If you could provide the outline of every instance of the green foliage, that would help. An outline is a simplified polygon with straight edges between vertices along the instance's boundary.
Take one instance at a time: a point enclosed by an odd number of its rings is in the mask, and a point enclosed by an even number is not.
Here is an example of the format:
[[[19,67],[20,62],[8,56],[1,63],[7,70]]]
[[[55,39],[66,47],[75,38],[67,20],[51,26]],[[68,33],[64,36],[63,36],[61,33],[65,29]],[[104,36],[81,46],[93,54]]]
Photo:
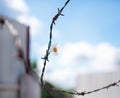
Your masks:
[[[38,74],[39,73],[38,70],[36,61],[32,61],[30,65],[31,69],[31,72],[35,74]]]
[[[68,97],[66,94],[58,91],[50,91],[49,89],[49,91],[42,88],[42,98],[70,98],[71,96]],[[57,88],[48,82],[46,82],[46,86],[50,88]]]
[[[50,91],[49,89],[49,91],[45,89],[41,88],[41,94],[42,96],[40,97],[45,98],[72,98],[70,94],[69,96],[64,93],[57,91]],[[36,73],[37,64],[34,60],[32,63],[31,61],[31,66],[32,72],[35,72]],[[50,83],[49,82],[45,82],[47,87],[50,88],[59,88],[57,87],[56,87]]]
[[[31,67],[33,71],[36,67],[37,69],[37,64],[34,60],[32,63],[31,61]]]

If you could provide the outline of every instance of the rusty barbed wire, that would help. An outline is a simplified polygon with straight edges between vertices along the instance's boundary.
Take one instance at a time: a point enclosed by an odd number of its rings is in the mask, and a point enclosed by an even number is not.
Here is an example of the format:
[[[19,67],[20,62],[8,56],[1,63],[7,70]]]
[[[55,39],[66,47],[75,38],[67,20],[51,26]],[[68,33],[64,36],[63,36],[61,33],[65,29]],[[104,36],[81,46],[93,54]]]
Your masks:
[[[50,54],[50,50],[52,42],[52,36],[53,26],[57,20],[59,16],[63,16],[62,12],[66,6],[69,2],[71,0],[67,0],[63,7],[60,9],[58,9],[58,13],[53,17],[50,27],[50,34],[49,38],[50,37],[48,45],[48,49],[46,50],[46,54],[44,58],[41,59],[44,59],[44,65],[42,70],[41,79],[41,87],[45,88],[48,92],[49,91],[53,92],[57,91],[69,94],[77,95],[81,96],[80,95],[82,96],[93,93],[106,89],[108,89],[112,87],[118,87],[120,86],[119,82],[120,84],[120,80],[118,80],[118,81],[107,85],[97,89],[89,91],[84,91],[80,92],[76,91],[69,91],[55,88],[51,88],[46,85],[43,80],[45,70],[47,61],[49,61],[48,58]],[[3,18],[4,17],[0,17],[0,23],[3,27],[4,23],[8,28],[12,35],[13,35],[15,43],[15,46],[17,50],[18,55],[17,56],[23,61],[25,66],[26,72],[28,72],[28,65],[26,63],[26,59],[25,59],[23,50],[21,46],[21,41],[17,31],[14,27],[8,20]]]
[[[64,5],[60,10],[58,7],[58,12],[52,19],[52,21],[50,25],[50,33],[49,38],[48,49],[47,47],[46,53],[44,57],[45,58],[41,58],[44,59],[44,65],[42,70],[41,79],[41,87],[43,87],[45,89],[49,92],[56,92],[57,91],[69,94],[82,96],[93,93],[106,89],[108,89],[115,86],[118,87],[119,87],[120,80],[118,80],[118,81],[107,85],[97,89],[89,91],[84,91],[80,92],[76,91],[70,91],[54,88],[48,87],[43,80],[44,75],[47,61],[50,61],[48,59],[50,54],[50,50],[52,41],[52,37],[53,27],[55,24],[55,23],[59,17],[60,16],[64,16],[62,13],[62,12],[66,6],[70,1],[71,0],[67,0]]]
[[[46,51],[46,53],[44,57],[45,58],[41,58],[44,59],[44,65],[42,70],[41,79],[41,86],[45,85],[44,84],[43,79],[46,66],[47,61],[49,61],[48,58],[50,54],[50,50],[52,42],[52,37],[53,27],[55,24],[55,23],[59,17],[60,16],[64,16],[62,13],[62,12],[66,6],[69,2],[71,0],[67,0],[63,7],[60,9],[58,7],[58,13],[53,17],[50,27],[50,31],[49,40],[48,47]]]
[[[120,83],[119,85],[120,81],[119,79],[118,81],[107,85],[97,89],[89,91],[83,91],[79,92],[74,90],[75,91],[69,91],[60,89],[47,87],[48,86],[44,85],[44,88],[48,90],[46,91],[52,91],[50,92],[54,91],[52,92],[58,91],[68,94],[76,95],[80,96],[81,95],[82,96],[93,93],[106,89],[109,89],[111,87],[115,87],[113,86],[119,87]]]

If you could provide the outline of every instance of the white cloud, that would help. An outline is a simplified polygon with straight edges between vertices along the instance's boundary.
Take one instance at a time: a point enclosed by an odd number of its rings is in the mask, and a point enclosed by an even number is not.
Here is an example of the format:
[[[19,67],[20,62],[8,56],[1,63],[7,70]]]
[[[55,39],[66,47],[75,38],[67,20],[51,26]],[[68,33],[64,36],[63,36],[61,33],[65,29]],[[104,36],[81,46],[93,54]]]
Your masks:
[[[106,68],[110,69],[114,68],[116,64],[115,62],[116,60],[117,52],[118,52],[117,48],[116,48],[109,44],[105,43],[101,44],[100,44],[95,47],[95,51],[93,52],[95,53],[94,58],[91,64],[92,66],[98,68],[98,69],[102,68],[103,69],[108,69]]]
[[[39,31],[40,33],[40,29],[41,30],[43,25],[41,21],[35,17],[27,14],[23,14],[17,17],[17,19],[18,21],[28,25],[29,27],[30,25],[31,34],[34,35]]]
[[[79,56],[84,56],[85,54],[88,58],[93,56],[93,50],[92,52],[93,48],[93,47],[87,43],[83,42],[79,42],[81,43],[69,43],[64,45],[62,49],[60,61],[61,64],[69,65],[70,64],[74,64],[75,62],[74,63],[75,58]]]
[[[73,70],[74,69],[68,68],[62,68],[64,69],[60,68],[56,68],[60,66],[58,65],[54,65],[57,63],[52,62],[48,62],[46,66],[46,69],[44,75],[44,79],[50,82],[56,84],[54,85],[58,85],[62,87],[69,87],[67,88],[73,87],[73,84],[75,84],[75,80],[74,82],[76,74]],[[41,75],[41,73],[43,65],[43,60],[40,59],[37,64],[38,64],[38,68],[40,72],[39,75]],[[66,84],[67,82],[67,86]]]
[[[46,80],[47,80],[57,85],[61,85],[62,83],[62,87],[69,87],[73,86],[73,85],[75,81],[74,82],[75,77],[75,73],[76,72],[72,71],[73,70],[69,68],[67,69],[62,69],[58,70],[58,69],[54,71],[52,71],[46,74]],[[67,86],[66,84],[67,82]]]
[[[64,45],[61,51],[61,53],[59,53],[59,55],[58,59],[55,59],[55,61],[50,60],[52,61],[45,67],[47,67],[46,74],[46,78],[45,79],[50,81],[56,84],[58,84],[62,86],[63,87],[74,87],[75,85],[75,78],[78,73],[84,73],[97,72],[112,71],[116,70],[118,67],[116,65],[116,57],[119,51],[119,49],[115,47],[108,43],[103,43],[96,45],[92,45],[88,43],[84,42],[78,42],[76,43],[68,43]],[[42,64],[39,63],[40,67]],[[42,68],[41,66],[40,68]]]
[[[24,0],[5,0],[6,5],[11,9],[18,12],[24,13],[28,13],[29,9],[29,8],[25,2]]]
[[[81,42],[79,43],[70,43],[64,46],[66,47],[63,47],[63,50],[61,55],[60,62],[61,64],[70,65],[68,64],[72,65],[70,64],[74,65],[77,64],[79,66],[92,66],[90,67],[96,70],[109,69],[115,68],[115,63],[118,50],[118,49],[111,45],[107,43],[102,43],[95,46],[88,44],[90,43]]]
[[[15,18],[20,22],[24,24],[28,24],[26,25],[30,26],[30,28],[31,32],[29,32],[33,35],[37,34],[39,31],[40,33],[40,31],[43,26],[42,22],[36,17],[35,16],[30,14],[30,9],[28,5],[25,1],[26,0],[4,0],[0,1],[4,6],[1,6],[5,8],[3,9],[7,9],[5,13],[6,13],[6,15],[10,16],[10,14],[7,13],[12,13],[11,14],[11,16]]]

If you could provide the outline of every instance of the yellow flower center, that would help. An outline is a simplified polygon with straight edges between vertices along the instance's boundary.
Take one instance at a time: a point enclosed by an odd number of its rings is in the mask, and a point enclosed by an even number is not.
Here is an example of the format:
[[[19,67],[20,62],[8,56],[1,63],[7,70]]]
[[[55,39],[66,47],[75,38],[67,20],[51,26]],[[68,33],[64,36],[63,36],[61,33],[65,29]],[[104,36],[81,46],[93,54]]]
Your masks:
[[[54,47],[53,49],[53,53],[54,51],[55,53],[58,51],[57,47]]]

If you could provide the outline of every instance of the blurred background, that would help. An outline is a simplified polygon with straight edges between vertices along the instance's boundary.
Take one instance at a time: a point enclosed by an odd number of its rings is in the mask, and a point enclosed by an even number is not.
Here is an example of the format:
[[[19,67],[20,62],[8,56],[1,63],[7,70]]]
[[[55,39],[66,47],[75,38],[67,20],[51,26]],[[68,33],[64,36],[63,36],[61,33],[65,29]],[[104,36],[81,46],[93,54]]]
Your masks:
[[[64,16],[59,18],[54,27],[53,32],[53,39],[52,44],[58,46],[58,55],[51,54],[49,58],[50,62],[47,63],[45,74],[45,80],[53,84],[58,87],[66,89],[76,89],[81,90],[82,83],[84,83],[86,89],[88,88],[93,89],[99,86],[92,87],[94,86],[90,87],[90,80],[92,76],[92,83],[97,85],[101,83],[105,84],[113,82],[120,78],[120,44],[119,40],[120,32],[120,0],[71,0],[63,12]],[[36,70],[40,76],[41,74],[41,70],[43,66],[43,61],[40,57],[44,57],[47,46],[49,39],[49,27],[53,16],[57,13],[57,9],[62,7],[66,0],[43,0],[39,1],[39,0],[34,1],[30,0],[0,0],[0,15],[3,15],[9,17],[29,26],[30,26],[30,59],[33,65],[37,66]],[[95,82],[97,81],[95,77],[101,77],[99,81],[98,84]],[[117,89],[117,93],[119,97],[120,89]],[[110,78],[112,73],[112,77],[117,77],[115,78]],[[87,78],[84,77],[89,77],[89,80],[86,80]],[[89,81],[86,83],[83,81]],[[100,81],[106,81],[105,83]],[[113,73],[118,73],[116,74]],[[81,87],[80,85],[81,82]]]

